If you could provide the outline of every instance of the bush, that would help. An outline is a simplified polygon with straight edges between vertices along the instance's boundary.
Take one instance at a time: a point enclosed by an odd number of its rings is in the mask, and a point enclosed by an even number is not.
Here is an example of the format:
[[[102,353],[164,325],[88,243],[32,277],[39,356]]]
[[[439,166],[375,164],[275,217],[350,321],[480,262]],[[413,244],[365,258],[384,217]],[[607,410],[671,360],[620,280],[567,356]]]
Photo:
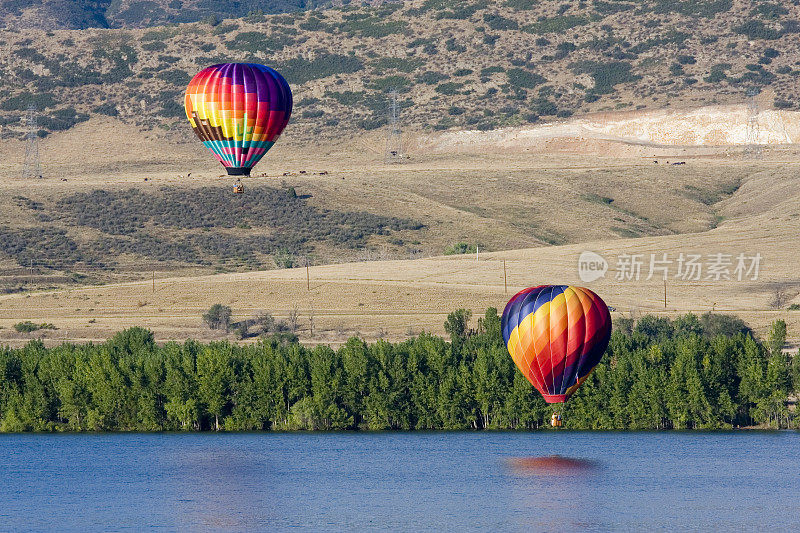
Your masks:
[[[588,73],[593,77],[595,84],[593,92],[597,94],[606,94],[614,92],[614,86],[623,83],[638,81],[642,77],[631,73],[631,64],[626,62],[618,61],[606,63],[602,63],[593,61],[582,61],[580,62],[571,64],[570,67],[576,74],[583,73]]]
[[[43,329],[49,329],[53,330],[58,329],[52,324],[48,323],[36,324],[30,321],[23,321],[25,322],[16,323],[13,327],[17,332],[28,333],[36,331]]]
[[[476,253],[477,249],[477,245],[473,245],[465,242],[459,242],[446,248],[444,252],[445,255],[456,255],[463,254]]]
[[[232,311],[230,307],[219,304],[214,304],[202,317],[207,326],[212,329],[218,329],[226,331],[230,331]]]
[[[296,266],[296,262],[293,254],[289,250],[285,249],[279,249],[276,253],[273,259],[277,268],[284,269],[294,268]]]
[[[89,119],[89,115],[77,112],[74,108],[71,107],[55,111],[51,116],[41,116],[38,120],[39,125],[48,130],[53,131],[61,131],[69,129],[79,123]]]
[[[167,47],[165,43],[160,41],[154,41],[150,42],[144,42],[141,46],[142,50],[146,51],[159,52],[166,50]]]
[[[459,90],[466,84],[459,82],[446,82],[448,83],[443,83],[437,86],[435,90],[439,93],[445,95],[453,95],[458,94]]]
[[[547,81],[547,79],[539,74],[518,68],[512,68],[507,71],[509,82],[512,86],[527,88],[533,88]]]
[[[434,85],[441,81],[449,78],[448,76],[439,72],[431,71],[426,71],[417,78],[417,83],[423,83],[429,85]]]
[[[548,116],[557,115],[558,111],[556,104],[545,98],[538,98],[533,104],[533,110],[537,114],[541,116]]]
[[[507,18],[497,14],[490,14],[488,13],[483,15],[483,20],[492,30],[519,30],[519,25],[515,20]]]
[[[789,14],[789,10],[780,4],[768,2],[758,3],[752,15],[759,15],[768,20],[776,20],[781,18],[781,17]]]
[[[749,40],[774,40],[781,37],[781,32],[765,24],[760,20],[750,20],[732,29],[737,33],[747,36]]]
[[[312,60],[307,60],[299,57],[278,63],[275,67],[287,80],[291,84],[302,84],[309,81],[339,74],[345,74],[357,72],[364,68],[363,62],[359,58],[347,55],[327,54],[319,54]]]
[[[731,68],[731,64],[727,63],[722,63],[712,66],[709,75],[703,78],[705,82],[712,83],[718,83],[727,79],[726,71]]]
[[[27,93],[22,93],[6,99],[0,108],[7,111],[17,111],[26,110],[30,105],[34,105],[38,110],[55,107],[56,103],[56,99],[52,94],[46,93],[39,93],[35,94]]]
[[[227,41],[225,44],[228,49],[257,54],[260,52],[274,52],[282,50],[288,44],[284,38],[277,38],[269,36],[261,32],[251,31],[238,33],[231,41]]]
[[[346,91],[342,92],[335,92],[327,93],[326,96],[330,97],[345,106],[351,107],[363,102],[366,93],[363,91],[353,92],[355,91]]]
[[[118,111],[116,105],[107,101],[106,103],[100,105],[94,108],[94,113],[109,116],[118,116]]]
[[[182,87],[188,85],[191,78],[184,70],[173,69],[175,70],[169,70],[161,71],[156,74],[156,77],[167,82],[168,83]]]
[[[450,10],[438,12],[435,19],[448,19],[465,20],[470,18],[476,12],[483,7],[480,3],[474,4],[464,4],[455,2]]]
[[[391,90],[395,90],[402,91],[411,85],[411,80],[404,76],[398,75],[392,75],[381,78],[375,79],[369,84],[369,88],[383,92],[388,92]]]

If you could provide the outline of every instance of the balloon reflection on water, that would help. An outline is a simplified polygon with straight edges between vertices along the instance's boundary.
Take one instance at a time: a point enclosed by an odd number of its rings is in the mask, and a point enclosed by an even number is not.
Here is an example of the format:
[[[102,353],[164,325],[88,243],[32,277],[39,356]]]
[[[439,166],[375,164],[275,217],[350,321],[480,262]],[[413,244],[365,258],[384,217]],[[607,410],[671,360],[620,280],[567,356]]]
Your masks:
[[[567,529],[591,530],[596,529],[603,529],[597,518],[598,496],[595,483],[602,469],[601,463],[597,460],[549,455],[551,456],[513,457],[506,460],[505,465],[512,479],[511,486],[512,501],[514,510],[512,514],[521,530],[551,531]]]
[[[585,474],[590,474],[599,470],[599,464],[596,460],[564,457],[557,455],[540,457],[516,457],[508,459],[507,464],[514,474],[523,475],[548,476],[571,476]]]

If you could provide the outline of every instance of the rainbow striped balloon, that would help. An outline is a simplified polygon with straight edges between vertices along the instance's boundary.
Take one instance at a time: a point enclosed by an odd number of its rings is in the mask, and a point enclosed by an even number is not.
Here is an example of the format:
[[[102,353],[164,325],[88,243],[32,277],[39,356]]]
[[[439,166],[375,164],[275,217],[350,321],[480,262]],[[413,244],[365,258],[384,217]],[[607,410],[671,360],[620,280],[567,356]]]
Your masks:
[[[288,82],[276,71],[260,64],[228,63],[215,65],[202,70],[190,81],[185,94],[185,108],[188,119],[197,136],[203,143],[227,169],[229,175],[249,175],[252,168],[274,144],[289,121],[292,109],[292,95]]]
[[[502,333],[508,349],[515,363],[529,381],[542,395],[547,403],[564,403],[586,379],[602,357],[609,342],[611,330],[611,318],[607,305],[593,292],[587,288],[559,285],[544,285],[525,289],[513,296],[506,306],[502,318]]]

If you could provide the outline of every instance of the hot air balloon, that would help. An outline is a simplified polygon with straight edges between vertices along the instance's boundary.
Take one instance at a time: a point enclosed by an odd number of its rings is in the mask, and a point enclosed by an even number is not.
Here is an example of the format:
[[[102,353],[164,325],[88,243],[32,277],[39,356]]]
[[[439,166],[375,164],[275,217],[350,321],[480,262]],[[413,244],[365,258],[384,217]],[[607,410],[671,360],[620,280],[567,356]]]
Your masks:
[[[274,144],[289,121],[293,105],[291,89],[285,79],[276,71],[264,65],[244,63],[225,63],[211,66],[200,71],[190,82],[185,92],[185,107],[187,116],[197,136],[203,143],[225,167],[230,176],[249,176],[251,170]]]
[[[559,285],[543,285],[522,290],[510,299],[503,312],[501,324],[503,338],[516,365],[527,379],[541,394],[547,403],[565,403],[584,381],[599,362],[609,342],[611,330],[611,318],[607,305],[591,290],[579,287]]]

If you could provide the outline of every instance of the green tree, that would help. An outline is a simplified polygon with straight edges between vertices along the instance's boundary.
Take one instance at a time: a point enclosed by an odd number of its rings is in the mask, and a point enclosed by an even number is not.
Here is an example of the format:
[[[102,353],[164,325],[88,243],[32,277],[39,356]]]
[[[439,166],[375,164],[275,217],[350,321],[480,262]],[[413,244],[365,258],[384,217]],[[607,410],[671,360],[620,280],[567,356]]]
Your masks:
[[[455,343],[457,339],[463,339],[469,331],[468,328],[469,321],[473,313],[469,310],[463,309],[458,309],[448,315],[444,325],[444,329],[451,338],[451,342]]]
[[[229,331],[231,326],[231,320],[232,312],[230,307],[219,304],[214,304],[203,316],[203,320],[210,329],[221,329],[225,331]]]
[[[212,343],[207,347],[202,348],[197,356],[197,375],[198,395],[207,413],[214,418],[214,431],[220,431],[220,418],[224,416],[228,410],[230,399],[230,387],[233,376],[233,370],[230,364],[232,348],[227,342],[221,343]]]

